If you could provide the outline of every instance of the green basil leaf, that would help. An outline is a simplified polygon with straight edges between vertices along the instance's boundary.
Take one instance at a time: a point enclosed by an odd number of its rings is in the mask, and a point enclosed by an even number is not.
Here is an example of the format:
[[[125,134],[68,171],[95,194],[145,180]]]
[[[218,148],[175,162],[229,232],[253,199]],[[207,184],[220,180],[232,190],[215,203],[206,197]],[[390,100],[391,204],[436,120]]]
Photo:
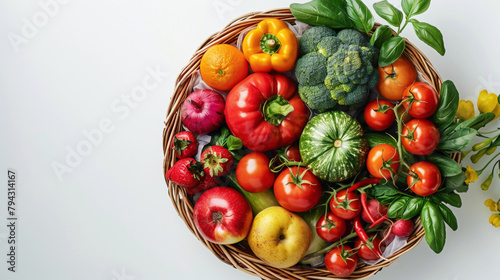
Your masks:
[[[446,152],[455,152],[460,151],[470,145],[476,136],[477,130],[470,128],[462,128],[440,138],[440,142],[437,147],[437,149]]]
[[[375,30],[370,40],[370,45],[378,47],[376,48],[381,48],[382,44],[386,41],[391,38],[393,34],[391,28],[387,25],[382,25]]]
[[[393,219],[397,218],[401,218],[405,210],[407,205],[410,200],[410,197],[408,197],[404,196],[394,201],[389,205],[387,214],[389,218]]]
[[[462,205],[462,201],[460,195],[454,192],[449,192],[451,193],[439,193],[435,196],[443,202],[455,207],[460,208]]]
[[[433,122],[442,130],[447,127],[454,122],[456,113],[457,113],[460,98],[459,93],[453,82],[449,80],[442,83],[440,95],[438,108],[433,116]]]
[[[465,172],[462,171],[461,173],[455,176],[445,178],[444,186],[447,192],[457,191],[460,192],[465,192],[468,190],[468,186],[464,183],[466,179],[466,177]]]
[[[403,20],[403,13],[398,9],[388,2],[389,1],[384,0],[384,1],[377,2],[373,4],[373,7],[375,11],[380,17],[384,19],[390,24],[394,26],[399,28]]]
[[[298,20],[313,26],[326,26],[332,28],[348,28],[352,27],[351,21],[346,11],[346,4],[345,0],[313,0],[303,4],[297,3],[293,3],[290,5],[290,9],[294,17]]]
[[[233,150],[237,150],[242,148],[243,146],[241,139],[232,135],[229,135],[226,142],[227,146],[227,148],[229,151]]]
[[[437,154],[433,154],[426,156],[426,159],[431,162],[435,164],[440,170],[443,177],[450,177],[458,175],[463,172],[462,171],[461,166],[454,160],[451,157],[443,155]]]
[[[371,12],[367,6],[360,0],[346,0],[347,4],[347,8],[346,10],[349,17],[357,29],[368,34],[369,34],[372,29],[374,25],[374,18]]]
[[[426,201],[421,197],[416,196],[410,199],[407,204],[406,207],[401,216],[401,218],[407,220],[412,218],[420,214],[423,207]]]
[[[456,217],[450,208],[443,204],[438,204],[439,210],[440,210],[444,220],[453,231],[456,231],[458,228],[458,222]]]
[[[446,232],[444,219],[438,207],[431,201],[427,201],[422,210],[421,215],[421,219],[422,225],[425,231],[425,237],[426,241],[432,250],[436,253],[440,253],[443,249],[445,244],[446,238]]]
[[[391,64],[397,60],[401,56],[404,51],[405,47],[405,38],[397,36],[396,37],[392,37],[383,43],[380,49],[379,58],[379,66],[384,67]]]
[[[430,4],[430,0],[402,0],[401,5],[402,3],[402,8],[407,18],[411,18],[411,17],[416,15],[421,14],[427,10],[429,8]]]
[[[416,34],[419,39],[428,45],[433,48],[441,55],[445,55],[445,48],[442,34],[439,29],[432,25],[424,22],[419,22],[413,19],[409,21],[411,21],[413,25]]]

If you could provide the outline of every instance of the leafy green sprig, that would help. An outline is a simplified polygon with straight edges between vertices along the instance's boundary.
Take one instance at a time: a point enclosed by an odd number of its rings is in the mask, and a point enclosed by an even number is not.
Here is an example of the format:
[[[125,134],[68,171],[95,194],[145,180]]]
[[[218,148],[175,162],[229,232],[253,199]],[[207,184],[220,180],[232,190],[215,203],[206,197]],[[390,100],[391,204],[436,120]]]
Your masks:
[[[397,60],[402,54],[405,48],[405,38],[400,35],[410,22],[418,38],[425,43],[436,50],[439,54],[444,55],[445,51],[443,36],[439,29],[428,23],[417,20],[414,17],[427,11],[430,5],[430,0],[401,0],[402,11],[387,1],[384,0],[373,4],[374,11],[389,24],[393,26],[398,31],[394,32],[389,25],[382,25],[375,30],[370,41],[373,46],[377,46],[380,50],[379,61],[379,66],[383,67],[391,64]],[[321,26],[325,26],[336,29],[345,28],[355,28],[369,35],[374,26],[374,18],[369,8],[364,4],[362,0],[313,0],[304,4],[294,3],[290,5],[290,10],[297,20],[304,22],[310,25]]]

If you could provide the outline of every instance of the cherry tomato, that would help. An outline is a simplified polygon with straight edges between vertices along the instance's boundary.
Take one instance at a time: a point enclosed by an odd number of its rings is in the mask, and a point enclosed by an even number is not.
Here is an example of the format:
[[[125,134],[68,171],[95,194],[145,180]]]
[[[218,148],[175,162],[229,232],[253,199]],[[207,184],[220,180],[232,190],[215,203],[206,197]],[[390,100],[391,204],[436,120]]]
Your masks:
[[[328,242],[334,242],[339,240],[343,236],[346,231],[346,221],[336,216],[330,210],[326,215],[322,215],[319,219],[316,225],[316,231],[319,237]]]
[[[439,98],[437,93],[433,87],[426,83],[422,82],[416,82],[409,86],[405,91],[405,95],[403,99],[403,105],[408,112],[409,115],[415,118],[427,118],[433,115],[437,108],[439,103]],[[404,102],[404,101],[412,97],[415,99],[411,102]]]
[[[284,170],[279,174],[274,183],[274,194],[279,204],[284,208],[293,212],[304,212],[313,208],[319,201],[322,194],[322,189],[320,180],[309,170],[307,168],[294,166],[295,167],[288,168]]]
[[[388,101],[381,99],[379,100],[374,100],[368,103],[364,111],[364,117],[366,122],[369,127],[375,130],[380,131],[384,130],[388,128],[393,124],[395,120],[395,116],[394,111],[390,108],[394,108],[394,105]]]
[[[388,179],[392,178],[391,174],[395,175],[397,170],[399,166],[399,155],[395,148],[388,144],[379,144],[371,149],[368,154],[366,161],[367,168],[369,172],[373,177],[383,179]]]
[[[439,143],[440,139],[440,134],[438,129],[434,123],[427,119],[413,119],[405,125],[402,131],[402,143],[405,149],[409,152],[413,154],[420,155],[427,155],[433,152]]]
[[[343,245],[334,248],[327,253],[325,257],[325,265],[328,270],[332,273],[337,276],[344,277],[349,275],[353,273],[356,268],[358,263],[358,259],[357,255],[353,253],[351,248],[347,245]]]
[[[402,56],[400,58],[390,65],[383,67],[378,67],[378,71],[380,76],[379,82],[377,86],[378,91],[384,98],[397,101],[402,99],[406,88],[416,81],[417,75],[414,65],[407,59]]]
[[[428,196],[434,194],[438,189],[441,184],[442,178],[441,173],[438,167],[432,163],[426,161],[422,161],[416,163],[411,166],[407,178],[407,183],[411,190],[416,194],[422,196]]]
[[[236,168],[235,174],[238,182],[242,188],[249,192],[254,193],[260,192],[268,189],[272,187],[275,179],[275,175],[269,168],[269,163],[270,159],[266,154],[259,152],[251,152],[243,157],[239,162]]]
[[[373,248],[379,248],[379,251],[381,251],[380,242],[381,244],[381,239],[378,237],[371,235],[368,242],[363,242],[359,237],[355,240],[354,247],[358,248],[357,255],[359,258],[367,261],[371,260],[375,260],[379,259],[377,255],[374,253]]]
[[[337,216],[345,220],[350,220],[357,216],[361,212],[362,208],[361,202],[357,194],[353,192],[347,192],[347,189],[343,189],[335,194],[330,201],[330,208],[333,213]]]
[[[296,144],[288,147],[285,154],[289,160],[297,162],[301,162],[302,160],[300,153],[299,147],[300,146]]]

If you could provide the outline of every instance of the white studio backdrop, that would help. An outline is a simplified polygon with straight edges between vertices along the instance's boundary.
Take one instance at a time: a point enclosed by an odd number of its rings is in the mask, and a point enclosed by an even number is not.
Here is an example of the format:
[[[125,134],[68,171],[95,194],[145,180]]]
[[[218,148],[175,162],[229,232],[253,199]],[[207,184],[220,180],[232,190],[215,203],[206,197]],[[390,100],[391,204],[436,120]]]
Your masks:
[[[20,1],[7,0],[0,3],[0,130],[0,172],[3,176],[0,196],[0,280],[33,280],[100,279],[104,280],[209,279],[258,279],[221,262],[192,235],[174,209],[168,195],[162,169],[163,156],[162,141],[163,122],[177,76],[203,41],[239,16],[252,12],[289,7],[289,1],[196,0],[178,1],[98,1],[56,0]],[[429,10],[418,18],[438,27],[444,35],[447,52],[444,58],[416,39],[412,29],[408,27],[403,33],[425,53],[444,79],[454,80],[463,99],[475,100],[482,88],[500,94],[500,59],[496,35],[500,22],[497,13],[500,3],[490,0],[480,0],[465,4],[450,0],[433,0]],[[500,198],[500,182],[496,179],[488,192],[481,191],[478,183],[471,184],[469,193],[463,196],[463,207],[455,211],[459,222],[459,231],[449,231],[444,251],[437,256],[424,242],[370,279],[492,279],[497,277],[498,250],[500,246],[499,231],[488,224],[489,211],[483,204],[485,198]],[[8,170],[16,174],[15,237],[15,272],[8,271],[11,234],[8,206]],[[365,0],[369,6],[377,1]],[[396,7],[400,3],[390,0]]]

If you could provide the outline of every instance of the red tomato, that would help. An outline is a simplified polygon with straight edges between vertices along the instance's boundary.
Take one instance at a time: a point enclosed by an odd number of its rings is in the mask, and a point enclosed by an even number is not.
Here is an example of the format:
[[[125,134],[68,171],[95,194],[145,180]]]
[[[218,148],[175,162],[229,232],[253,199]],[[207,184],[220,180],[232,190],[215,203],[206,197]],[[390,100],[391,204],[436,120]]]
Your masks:
[[[433,87],[426,83],[420,82],[416,82],[409,86],[405,91],[405,96],[403,97],[403,105],[408,112],[409,115],[415,118],[427,118],[433,115],[437,108],[439,103],[439,98],[437,93]],[[416,99],[411,102],[404,102],[404,101],[412,97]]]
[[[359,198],[357,194],[353,192],[347,192],[347,189],[343,189],[336,194],[330,201],[330,208],[333,213],[337,216],[345,220],[350,220],[357,216],[362,210],[362,206]]]
[[[383,179],[388,179],[392,178],[391,171],[394,176],[399,166],[399,155],[395,148],[388,144],[379,144],[371,149],[368,154],[366,161],[367,168],[369,172],[373,177]]]
[[[441,173],[438,167],[432,163],[426,161],[422,161],[416,163],[411,166],[407,178],[407,183],[411,190],[416,194],[422,196],[428,196],[434,194],[438,189],[441,184],[442,178]]]
[[[374,253],[373,248],[379,248],[379,251],[381,251],[380,242],[381,244],[381,239],[377,237],[370,236],[369,240],[368,242],[364,242],[359,238],[357,238],[354,244],[354,248],[358,248],[357,255],[360,259],[367,260],[367,261],[371,260],[375,260],[379,259],[377,255]]]
[[[358,262],[358,257],[353,253],[351,248],[346,245],[336,247],[327,253],[325,257],[325,265],[328,270],[332,273],[337,276],[344,277],[350,275],[356,269]]]
[[[274,194],[279,204],[286,209],[293,212],[304,212],[313,208],[320,200],[322,193],[321,181],[309,170],[304,167],[301,168],[294,166],[283,171],[279,174],[274,183]]]
[[[269,163],[270,159],[266,154],[259,152],[251,152],[243,157],[239,162],[236,168],[235,174],[238,182],[242,188],[249,192],[254,193],[260,192],[268,189],[272,187],[275,179],[275,175],[269,168]]]
[[[378,91],[381,95],[387,99],[396,101],[402,99],[405,89],[417,80],[417,74],[415,68],[411,62],[402,56],[400,58],[390,65],[383,67],[378,67],[378,71],[380,76],[379,82],[377,86]]]
[[[394,108],[394,105],[386,100],[381,99],[379,100],[374,100],[368,103],[364,111],[364,117],[366,122],[369,127],[375,130],[380,131],[385,130],[393,124],[395,120],[395,112],[390,108]]]
[[[440,134],[438,129],[434,123],[427,119],[413,119],[405,125],[402,131],[402,143],[405,149],[409,152],[413,154],[420,155],[426,155],[432,153],[435,149],[439,143],[440,139]]]
[[[296,144],[288,147],[285,153],[285,154],[289,160],[297,162],[301,162],[302,160],[300,153],[299,146],[300,145]]]
[[[346,221],[334,215],[333,212],[328,212],[325,219],[325,215],[321,216],[316,225],[316,231],[319,237],[328,242],[334,242],[339,240],[343,236],[346,231]]]

